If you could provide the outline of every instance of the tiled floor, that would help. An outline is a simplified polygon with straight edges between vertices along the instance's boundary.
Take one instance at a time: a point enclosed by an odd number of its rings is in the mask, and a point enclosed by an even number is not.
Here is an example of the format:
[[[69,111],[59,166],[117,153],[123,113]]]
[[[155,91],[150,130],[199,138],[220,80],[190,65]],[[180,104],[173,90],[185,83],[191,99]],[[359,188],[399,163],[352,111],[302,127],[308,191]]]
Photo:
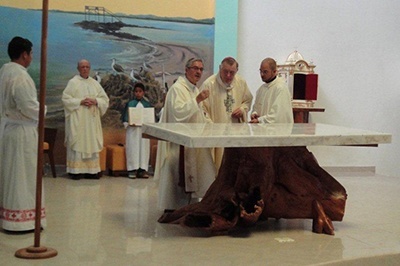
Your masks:
[[[157,192],[157,183],[152,179],[130,179],[122,177],[103,177],[99,180],[71,180],[63,176],[55,178],[45,176],[44,180],[48,227],[42,232],[40,240],[41,246],[51,247],[58,251],[58,255],[53,258],[34,260],[20,259],[13,256],[16,250],[34,245],[34,234],[20,235],[8,235],[0,230],[0,265],[202,265],[390,265],[400,265],[400,177],[385,177],[366,172],[350,172],[336,171],[331,173],[347,188],[348,198],[344,222],[334,222],[336,236],[323,235],[311,233],[311,220],[278,220],[270,219],[254,227],[223,236],[211,236],[203,232],[174,225],[160,224],[156,222],[161,212],[156,210]]]

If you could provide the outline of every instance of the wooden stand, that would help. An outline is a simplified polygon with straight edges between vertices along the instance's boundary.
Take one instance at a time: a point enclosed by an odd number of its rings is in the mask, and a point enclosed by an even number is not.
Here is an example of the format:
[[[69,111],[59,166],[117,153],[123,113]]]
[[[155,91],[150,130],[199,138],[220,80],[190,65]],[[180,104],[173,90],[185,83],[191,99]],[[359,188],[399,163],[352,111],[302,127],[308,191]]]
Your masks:
[[[46,74],[47,42],[48,0],[43,0],[42,17],[42,40],[41,53],[40,76],[40,91],[39,122],[38,129],[39,133],[38,148],[37,176],[36,189],[35,225],[34,238],[34,246],[27,247],[16,251],[15,256],[19,258],[34,259],[50,258],[57,255],[57,251],[53,249],[40,246],[41,216],[42,186],[43,164],[43,154],[44,132],[45,103],[46,85]]]
[[[16,251],[15,256],[19,258],[31,259],[35,259],[48,258],[55,257],[58,253],[55,249],[49,248],[43,246],[37,247],[31,246],[26,248],[20,249]]]

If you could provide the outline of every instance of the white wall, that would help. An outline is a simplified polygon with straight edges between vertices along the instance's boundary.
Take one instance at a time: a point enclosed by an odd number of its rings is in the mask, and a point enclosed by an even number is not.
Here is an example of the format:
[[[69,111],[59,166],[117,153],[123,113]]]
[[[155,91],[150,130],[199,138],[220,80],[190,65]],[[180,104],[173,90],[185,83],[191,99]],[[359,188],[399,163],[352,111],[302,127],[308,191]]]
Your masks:
[[[311,122],[332,124],[383,132],[392,134],[392,144],[381,144],[378,148],[340,147],[315,147],[311,148],[322,166],[375,166],[378,174],[400,176],[400,106],[400,86],[399,82],[400,58],[400,0],[372,0],[368,1],[356,0],[281,0],[277,1],[267,0],[254,0],[248,1],[240,0],[239,4],[238,33],[238,60],[240,64],[239,73],[245,77],[254,95],[261,82],[258,71],[261,60],[266,57],[273,57],[280,63],[284,63],[288,55],[296,49],[308,60],[312,60],[316,66],[315,71],[319,76],[319,91],[316,106],[326,108],[325,113],[311,113]]]

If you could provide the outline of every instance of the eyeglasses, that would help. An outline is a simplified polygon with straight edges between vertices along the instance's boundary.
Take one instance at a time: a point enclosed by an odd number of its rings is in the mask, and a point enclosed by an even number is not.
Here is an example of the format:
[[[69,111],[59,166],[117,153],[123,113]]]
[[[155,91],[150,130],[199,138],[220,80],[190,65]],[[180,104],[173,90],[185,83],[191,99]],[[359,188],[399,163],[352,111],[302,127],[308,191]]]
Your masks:
[[[204,68],[200,68],[196,66],[192,66],[194,67],[189,67],[189,69],[193,69],[195,71],[199,71],[203,72],[204,70]]]
[[[238,71],[233,71],[225,69],[222,69],[223,74],[228,75],[234,76],[237,72]]]

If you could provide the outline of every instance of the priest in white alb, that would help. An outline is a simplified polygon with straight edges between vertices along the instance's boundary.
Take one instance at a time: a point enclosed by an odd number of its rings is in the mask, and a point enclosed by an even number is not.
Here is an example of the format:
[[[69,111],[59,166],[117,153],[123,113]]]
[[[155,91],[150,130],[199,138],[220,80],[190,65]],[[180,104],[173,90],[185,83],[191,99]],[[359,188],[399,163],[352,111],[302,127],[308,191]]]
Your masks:
[[[277,76],[277,65],[275,60],[271,58],[266,58],[261,62],[260,69],[260,73],[262,81],[265,82],[257,91],[255,100],[251,114],[251,119],[250,123],[293,123],[293,115],[290,91],[289,90],[287,85],[283,78]]]
[[[176,209],[187,204],[194,199],[201,199],[213,181],[215,180],[216,172],[211,154],[211,150],[207,148],[182,148],[177,144],[163,141],[159,141],[158,144],[155,174],[155,179],[159,181],[159,199],[158,206],[160,210]],[[202,76],[203,68],[203,61],[197,58],[193,58],[188,60],[185,67],[185,75],[178,78],[176,82],[172,85],[167,94],[160,122],[167,123],[206,123],[202,102],[210,95],[208,89],[200,92],[196,85]]]
[[[86,60],[80,60],[77,67],[80,75],[75,75],[68,83],[63,93],[62,98],[65,114],[65,143],[67,151],[67,163],[66,161],[67,171],[72,179],[89,178],[98,179],[100,170],[99,154],[103,147],[103,135],[102,131],[101,118],[107,110],[109,103],[109,99],[104,90],[98,82],[89,76],[90,72],[90,63]]]

